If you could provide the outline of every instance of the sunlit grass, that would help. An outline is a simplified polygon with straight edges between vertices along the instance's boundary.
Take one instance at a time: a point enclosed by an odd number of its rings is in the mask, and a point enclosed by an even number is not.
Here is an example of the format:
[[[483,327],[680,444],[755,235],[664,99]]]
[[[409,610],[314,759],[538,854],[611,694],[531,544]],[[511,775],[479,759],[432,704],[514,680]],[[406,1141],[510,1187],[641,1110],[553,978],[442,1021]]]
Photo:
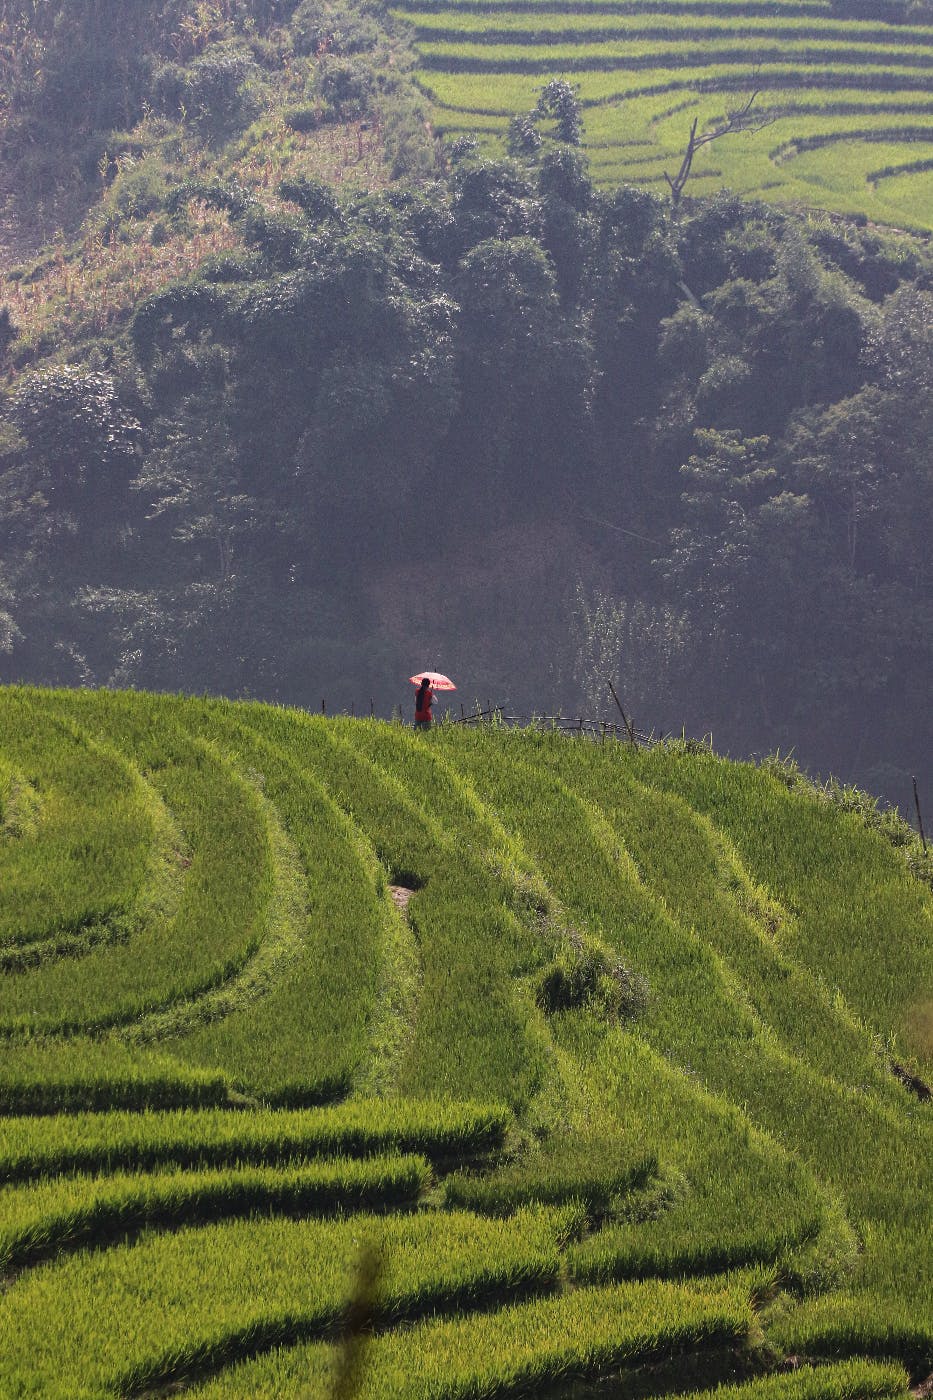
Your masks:
[[[203,1378],[206,1397],[301,1393],[298,1372],[327,1386],[361,1244],[381,1238],[387,1262],[375,1299],[382,1335],[367,1347],[363,1394],[491,1400],[505,1390],[642,1363],[651,1355],[742,1345],[754,1371],[784,1353],[861,1362],[743,1383],[734,1400],[842,1400],[904,1393],[903,1371],[863,1361],[897,1356],[919,1377],[933,1354],[930,1210],[933,1140],[924,1107],[890,1072],[894,1054],[929,1074],[928,1004],[933,896],[910,872],[904,850],[778,765],[736,765],[673,743],[648,751],[531,733],[441,725],[434,731],[225,702],[120,693],[3,691],[7,740],[0,743],[0,862],[35,858],[32,910],[69,867],[55,833],[83,823],[88,867],[141,914],[126,943],[64,950],[1,981],[9,1007],[35,987],[44,1040],[10,1017],[0,1082],[1,1253],[20,1273],[0,1299],[0,1390],[85,1397]],[[264,930],[243,970],[223,961]],[[343,1097],[341,1105],[303,1109],[262,1107]],[[390,883],[413,891],[404,912],[390,902]],[[219,965],[229,977],[205,989],[204,972]],[[69,997],[74,1024],[52,1033]],[[249,980],[270,941],[280,951]]]
[[[532,110],[540,85],[557,76],[573,82],[588,119],[582,147],[593,156],[593,177],[599,186],[631,182],[666,193],[665,165],[679,162],[693,117],[707,130],[740,95],[757,91],[761,123],[783,116],[770,97],[780,91],[784,108],[798,109],[792,122],[778,121],[786,141],[807,140],[827,130],[820,122],[820,109],[838,110],[843,88],[861,95],[877,113],[876,130],[855,118],[832,131],[851,133],[839,155],[807,151],[798,164],[775,158],[769,130],[725,140],[698,160],[691,188],[698,196],[726,188],[780,202],[811,204],[929,229],[932,215],[923,202],[923,169],[879,182],[871,176],[878,163],[859,156],[887,132],[886,166],[909,166],[918,159],[917,122],[904,119],[908,92],[913,91],[912,111],[929,114],[928,69],[933,43],[930,25],[893,25],[866,19],[843,18],[829,10],[782,14],[780,5],[740,13],[725,5],[659,4],[621,8],[581,2],[562,12],[543,7],[510,8],[507,3],[465,7],[452,2],[402,9],[413,24],[422,65],[417,81],[437,105],[437,125],[452,135],[469,130],[472,113],[486,153],[501,154],[507,116]],[[608,149],[635,136],[649,141],[656,160],[632,164]],[[654,125],[658,94],[690,106],[664,128]],[[608,104],[612,113],[591,110],[593,104]]]
[[[352,1264],[365,1237],[384,1259],[378,1311],[388,1320],[552,1289],[558,1278],[558,1242],[568,1216],[555,1212],[526,1212],[505,1222],[462,1214],[359,1217],[330,1222],[260,1219],[228,1222],[143,1238],[138,1243],[65,1259],[27,1272],[6,1293],[0,1318],[0,1386],[12,1395],[25,1385],[49,1397],[95,1397],[114,1390],[135,1392],[281,1344],[337,1330],[352,1286]]]

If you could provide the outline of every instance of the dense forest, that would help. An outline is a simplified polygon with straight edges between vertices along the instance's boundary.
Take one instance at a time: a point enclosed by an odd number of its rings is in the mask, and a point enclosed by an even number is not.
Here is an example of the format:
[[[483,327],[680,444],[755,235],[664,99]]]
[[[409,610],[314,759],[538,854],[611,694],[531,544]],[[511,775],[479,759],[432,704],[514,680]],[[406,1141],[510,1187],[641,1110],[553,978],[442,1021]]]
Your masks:
[[[464,139],[439,155],[422,132],[415,157],[403,158],[417,106],[358,57],[337,59],[311,23],[326,7],[260,7],[238,40],[234,5],[220,29],[159,64],[124,62],[118,87],[87,78],[72,135],[89,163],[100,131],[136,121],[155,97],[196,124],[223,118],[235,131],[253,119],[247,65],[307,24],[317,87],[308,121],[395,111],[397,177],[378,190],[349,192],[305,176],[281,181],[274,201],[221,174],[160,188],[143,215],[174,237],[207,207],[225,220],[226,246],[140,299],[121,323],[75,341],[24,339],[9,309],[0,326],[8,382],[0,409],[0,679],[247,694],[292,703],[390,712],[411,669],[436,664],[455,673],[465,693],[525,710],[608,712],[611,678],[643,727],[713,734],[715,746],[737,754],[782,749],[907,804],[911,772],[933,782],[933,561],[933,257],[921,239],[722,196],[678,206],[638,188],[597,189],[573,140],[548,123],[544,141],[512,160],[489,160]],[[40,158],[22,132],[51,113],[34,76],[8,99],[7,137],[22,160]],[[355,15],[351,27],[365,53],[390,43],[377,18]],[[140,6],[135,24],[175,24],[169,6]],[[92,90],[124,105],[85,111]],[[200,132],[218,150],[231,132]]]

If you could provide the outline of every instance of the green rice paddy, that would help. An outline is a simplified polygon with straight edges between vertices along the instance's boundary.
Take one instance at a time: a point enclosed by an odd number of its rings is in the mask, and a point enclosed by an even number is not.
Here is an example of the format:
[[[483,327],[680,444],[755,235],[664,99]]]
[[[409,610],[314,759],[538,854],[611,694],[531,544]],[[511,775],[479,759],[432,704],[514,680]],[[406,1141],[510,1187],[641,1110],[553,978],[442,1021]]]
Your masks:
[[[393,725],[211,700],[11,688],[0,692],[0,1395],[84,1398],[179,1393],[200,1397],[397,1397],[411,1400],[612,1394],[731,1400],[848,1400],[906,1396],[933,1372],[933,1128],[924,1087],[933,1077],[933,897],[920,858],[772,765],[735,764],[679,741],[644,749],[557,734],[440,724],[427,735]]]
[[[688,192],[705,196],[724,188],[767,201],[817,207],[923,231],[933,230],[933,87],[933,26],[841,16],[828,0],[757,2],[738,0],[579,0],[558,7],[547,0],[412,0],[393,11],[411,26],[421,63],[417,80],[432,104],[435,128],[452,137],[473,133],[490,153],[503,152],[509,118],[531,111],[543,84],[558,77],[574,84],[586,119],[583,146],[598,184],[635,183],[666,194],[665,172],[676,173],[694,117],[700,132],[711,131],[756,91],[754,129],[718,140],[699,150]]]

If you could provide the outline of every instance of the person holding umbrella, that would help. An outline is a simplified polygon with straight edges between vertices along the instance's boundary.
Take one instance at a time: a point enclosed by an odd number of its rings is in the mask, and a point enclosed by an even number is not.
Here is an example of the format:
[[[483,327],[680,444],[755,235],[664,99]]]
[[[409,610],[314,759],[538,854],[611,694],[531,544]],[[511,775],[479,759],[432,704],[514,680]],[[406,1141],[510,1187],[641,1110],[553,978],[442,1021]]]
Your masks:
[[[428,729],[432,722],[431,706],[436,698],[428,679],[425,675],[421,680],[415,699],[415,717],[414,724],[416,729]]]
[[[415,717],[414,724],[416,729],[429,729],[432,722],[431,707],[434,703],[436,690],[456,690],[455,684],[447,677],[435,672],[421,672],[410,678],[411,683],[418,686],[415,699]]]

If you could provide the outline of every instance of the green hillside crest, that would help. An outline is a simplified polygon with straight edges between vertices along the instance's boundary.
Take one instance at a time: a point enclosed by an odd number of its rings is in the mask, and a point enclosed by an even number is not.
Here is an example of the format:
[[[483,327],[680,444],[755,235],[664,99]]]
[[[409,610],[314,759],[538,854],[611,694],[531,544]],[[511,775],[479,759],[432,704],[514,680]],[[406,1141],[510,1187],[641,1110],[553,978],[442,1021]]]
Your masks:
[[[75,1397],[183,1393],[208,1398],[351,1395],[439,1400],[513,1396],[699,1396],[733,1400],[847,1400],[918,1393],[933,1367],[930,1083],[933,1078],[933,902],[928,855],[910,829],[850,788],[816,788],[787,760],[737,764],[690,740],[638,745],[531,728],[441,723],[424,735],[397,724],[246,703],[131,692],[0,688],[0,1199],[0,1394]]]

